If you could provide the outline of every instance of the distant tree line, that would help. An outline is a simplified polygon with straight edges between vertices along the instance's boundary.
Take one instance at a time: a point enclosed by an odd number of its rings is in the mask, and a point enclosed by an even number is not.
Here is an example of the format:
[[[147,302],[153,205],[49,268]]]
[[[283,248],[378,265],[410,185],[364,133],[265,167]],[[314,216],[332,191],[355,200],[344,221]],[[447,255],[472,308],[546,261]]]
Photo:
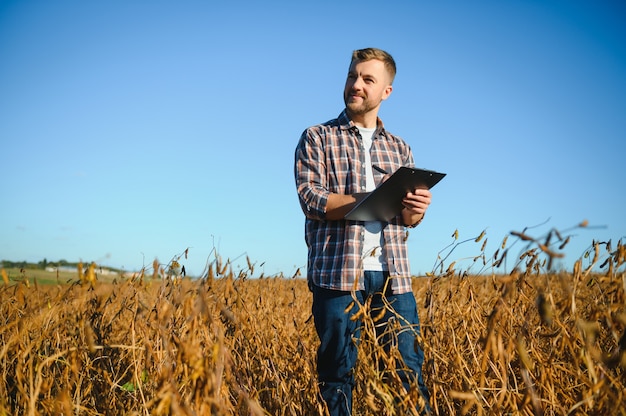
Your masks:
[[[64,259],[59,260],[55,262],[50,262],[45,258],[37,263],[22,261],[17,262],[6,260],[2,260],[2,267],[5,268],[35,269],[40,269],[44,270],[48,267],[78,267],[79,262],[69,262]],[[88,264],[87,262],[82,264]]]

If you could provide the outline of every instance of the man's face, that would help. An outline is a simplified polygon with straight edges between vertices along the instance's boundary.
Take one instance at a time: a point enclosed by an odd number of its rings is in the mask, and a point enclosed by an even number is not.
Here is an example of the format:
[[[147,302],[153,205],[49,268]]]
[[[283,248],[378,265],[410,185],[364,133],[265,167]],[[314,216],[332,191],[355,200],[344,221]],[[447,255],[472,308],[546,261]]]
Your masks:
[[[372,111],[377,111],[380,104],[385,99],[391,94],[392,88],[390,81],[390,77],[382,61],[375,60],[352,62],[347,77],[344,92],[344,101],[349,113],[353,115],[363,115]]]

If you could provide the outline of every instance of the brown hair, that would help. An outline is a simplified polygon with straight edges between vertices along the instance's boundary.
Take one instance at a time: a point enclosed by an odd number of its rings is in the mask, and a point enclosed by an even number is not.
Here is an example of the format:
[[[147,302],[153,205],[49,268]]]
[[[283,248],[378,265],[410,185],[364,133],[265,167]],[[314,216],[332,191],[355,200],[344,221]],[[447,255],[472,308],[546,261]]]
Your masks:
[[[367,61],[376,59],[382,61],[390,76],[391,84],[395,78],[396,72],[396,65],[394,60],[392,56],[388,53],[380,49],[374,48],[364,48],[366,49],[353,50],[351,64],[356,61]]]

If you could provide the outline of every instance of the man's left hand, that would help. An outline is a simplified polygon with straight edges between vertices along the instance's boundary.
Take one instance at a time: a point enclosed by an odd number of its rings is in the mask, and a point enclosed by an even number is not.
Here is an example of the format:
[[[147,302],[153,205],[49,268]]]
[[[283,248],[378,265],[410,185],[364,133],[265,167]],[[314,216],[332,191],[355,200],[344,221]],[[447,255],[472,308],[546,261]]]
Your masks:
[[[431,192],[427,189],[416,189],[412,192],[408,192],[402,201],[406,211],[408,211],[407,214],[418,215],[424,215],[430,204],[432,196]]]

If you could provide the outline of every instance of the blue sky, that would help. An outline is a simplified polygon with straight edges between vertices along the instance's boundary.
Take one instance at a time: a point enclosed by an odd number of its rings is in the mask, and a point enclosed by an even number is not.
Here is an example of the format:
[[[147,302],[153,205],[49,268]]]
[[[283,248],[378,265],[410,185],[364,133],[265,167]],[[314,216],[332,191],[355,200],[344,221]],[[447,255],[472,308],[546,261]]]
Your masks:
[[[343,108],[342,91],[352,49],[374,46],[389,51],[397,60],[398,72],[391,97],[383,104],[380,115],[389,131],[403,137],[413,149],[417,166],[449,174],[433,191],[433,202],[425,220],[409,237],[413,273],[429,272],[457,229],[461,241],[487,231],[486,254],[493,254],[509,231],[539,225],[528,232],[539,237],[554,228],[564,231],[586,219],[591,227],[574,230],[561,267],[570,268],[594,239],[615,242],[626,235],[624,158],[626,153],[626,4],[618,1],[385,1],[248,2],[244,1],[0,1],[0,258],[17,261],[79,260],[136,270],[158,258],[163,264],[190,247],[184,263],[189,274],[200,274],[215,248],[226,259],[249,258],[257,264],[256,273],[289,275],[306,266],[303,221],[293,181],[293,154],[299,136],[306,127],[334,118]],[[481,244],[468,243],[455,250],[447,261],[478,255]],[[512,261],[524,246],[515,243]]]

